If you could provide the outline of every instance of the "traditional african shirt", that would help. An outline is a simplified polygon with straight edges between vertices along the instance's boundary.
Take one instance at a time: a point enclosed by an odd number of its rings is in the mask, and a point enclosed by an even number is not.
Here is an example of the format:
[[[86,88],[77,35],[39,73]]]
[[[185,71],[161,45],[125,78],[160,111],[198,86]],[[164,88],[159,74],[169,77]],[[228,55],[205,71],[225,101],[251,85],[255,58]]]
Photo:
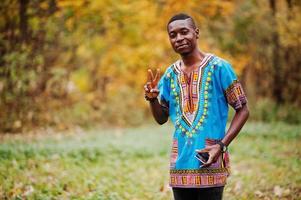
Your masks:
[[[181,62],[180,60],[171,65],[165,72],[158,84],[159,91],[159,97],[161,104],[167,106],[169,111],[169,116],[175,127],[173,137],[170,161],[170,187],[177,187],[202,188],[209,187],[216,187],[225,185],[229,172],[229,153],[225,151],[211,166],[202,168],[202,163],[195,157],[197,149],[202,149],[209,145],[215,144],[220,140],[224,138],[228,113],[228,104],[237,110],[247,103],[247,99],[234,71],[228,62],[212,54],[206,54],[199,67],[192,71],[189,77],[181,70]]]

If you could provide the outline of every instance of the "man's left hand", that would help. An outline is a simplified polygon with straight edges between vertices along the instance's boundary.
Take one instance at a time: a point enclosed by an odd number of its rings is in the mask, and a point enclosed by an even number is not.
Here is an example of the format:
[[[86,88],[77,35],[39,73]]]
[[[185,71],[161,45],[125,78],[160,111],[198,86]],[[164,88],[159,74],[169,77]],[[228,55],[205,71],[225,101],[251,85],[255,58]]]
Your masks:
[[[197,153],[208,152],[209,154],[209,158],[207,162],[202,165],[202,167],[207,167],[211,165],[212,163],[216,162],[219,157],[221,154],[221,150],[220,145],[216,144],[214,145],[212,145],[208,146],[201,150],[196,150]]]

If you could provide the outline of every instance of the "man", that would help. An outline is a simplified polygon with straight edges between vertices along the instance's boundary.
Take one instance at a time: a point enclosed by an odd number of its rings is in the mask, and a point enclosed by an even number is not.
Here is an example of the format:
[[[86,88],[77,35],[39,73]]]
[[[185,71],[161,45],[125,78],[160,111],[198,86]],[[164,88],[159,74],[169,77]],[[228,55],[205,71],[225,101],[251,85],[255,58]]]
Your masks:
[[[237,135],[245,123],[249,115],[247,104],[247,100],[241,85],[236,76],[230,64],[226,61],[212,54],[200,52],[197,43],[199,36],[199,30],[190,16],[185,14],[177,14],[171,18],[167,25],[167,29],[171,45],[176,53],[180,55],[181,59],[177,61],[168,68],[160,80],[159,69],[154,76],[151,70],[148,70],[148,82],[144,87],[145,93],[145,97],[149,102],[152,113],[156,121],[160,124],[164,124],[170,118],[175,127],[170,160],[170,185],[173,190],[175,200],[212,199],[222,199],[223,190],[229,171],[229,157],[227,148],[231,142]],[[228,114],[228,104],[232,106],[236,111],[229,128],[225,134],[225,130]]]

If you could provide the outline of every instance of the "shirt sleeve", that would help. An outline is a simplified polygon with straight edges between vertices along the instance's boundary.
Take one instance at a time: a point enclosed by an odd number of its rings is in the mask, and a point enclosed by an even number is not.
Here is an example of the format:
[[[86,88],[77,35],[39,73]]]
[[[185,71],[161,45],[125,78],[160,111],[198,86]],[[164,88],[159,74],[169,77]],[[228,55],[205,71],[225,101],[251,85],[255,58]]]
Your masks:
[[[170,97],[170,74],[169,76],[167,72],[161,77],[161,78],[158,84],[159,94],[159,98],[161,105],[164,104],[162,105],[167,106],[169,105]]]
[[[221,70],[221,82],[222,88],[228,103],[230,105],[236,110],[240,109],[244,105],[247,103],[247,98],[245,94],[241,84],[238,79],[230,63],[223,61],[222,67]]]

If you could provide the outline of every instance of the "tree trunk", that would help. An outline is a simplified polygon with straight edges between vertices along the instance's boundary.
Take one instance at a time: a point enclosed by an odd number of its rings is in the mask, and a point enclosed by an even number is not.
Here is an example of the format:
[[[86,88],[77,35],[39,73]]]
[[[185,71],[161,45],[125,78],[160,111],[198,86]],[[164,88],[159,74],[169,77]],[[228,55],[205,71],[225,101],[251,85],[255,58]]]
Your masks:
[[[19,26],[20,32],[21,34],[20,39],[22,43],[27,41],[27,33],[28,23],[27,12],[28,0],[19,0],[19,19],[20,17]]]
[[[49,0],[49,7],[48,12],[49,16],[50,16],[55,13],[55,12],[57,9],[56,0]]]
[[[274,29],[272,33],[273,50],[272,53],[272,66],[273,72],[272,70],[273,78],[273,83],[272,94],[277,104],[279,104],[283,103],[284,99],[283,98],[283,93],[282,86],[283,88],[282,81],[282,71],[280,55],[280,51],[279,36],[277,30],[276,11],[277,13],[276,5],[276,1],[274,0],[270,0],[270,8],[272,12],[273,20],[273,25]]]

